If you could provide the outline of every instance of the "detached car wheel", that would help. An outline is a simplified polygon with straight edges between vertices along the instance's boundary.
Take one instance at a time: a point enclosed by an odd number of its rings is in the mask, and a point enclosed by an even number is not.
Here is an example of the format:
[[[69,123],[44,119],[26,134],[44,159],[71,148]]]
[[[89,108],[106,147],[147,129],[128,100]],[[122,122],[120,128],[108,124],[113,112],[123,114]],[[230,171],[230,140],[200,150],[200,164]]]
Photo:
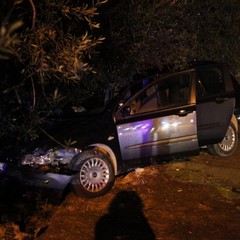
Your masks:
[[[235,151],[237,147],[238,143],[238,135],[235,127],[233,123],[231,122],[229,126],[225,136],[221,142],[217,144],[209,145],[208,144],[208,149],[211,154],[222,157],[227,157],[232,155]]]
[[[98,197],[105,194],[110,191],[114,183],[114,171],[113,166],[111,162],[108,157],[100,152],[94,150],[89,152],[88,157],[82,160],[79,166],[79,172],[74,177],[72,181],[72,185],[74,192],[81,196],[88,198]]]

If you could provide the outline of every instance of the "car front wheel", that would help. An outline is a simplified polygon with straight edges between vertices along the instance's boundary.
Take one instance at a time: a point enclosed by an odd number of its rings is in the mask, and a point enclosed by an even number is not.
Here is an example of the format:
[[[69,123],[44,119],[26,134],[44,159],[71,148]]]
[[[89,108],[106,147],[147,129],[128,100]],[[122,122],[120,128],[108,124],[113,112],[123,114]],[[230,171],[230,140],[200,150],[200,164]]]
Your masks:
[[[91,198],[100,196],[105,194],[110,191],[114,183],[114,171],[112,163],[106,155],[98,151],[92,150],[85,159],[82,160],[79,166],[79,172],[74,177],[72,181],[72,186],[74,191],[79,195],[87,198]]]
[[[225,136],[221,142],[217,144],[209,145],[208,144],[208,149],[211,154],[222,157],[227,157],[232,155],[235,151],[237,147],[238,143],[238,135],[235,127],[233,123],[231,122],[229,126]]]

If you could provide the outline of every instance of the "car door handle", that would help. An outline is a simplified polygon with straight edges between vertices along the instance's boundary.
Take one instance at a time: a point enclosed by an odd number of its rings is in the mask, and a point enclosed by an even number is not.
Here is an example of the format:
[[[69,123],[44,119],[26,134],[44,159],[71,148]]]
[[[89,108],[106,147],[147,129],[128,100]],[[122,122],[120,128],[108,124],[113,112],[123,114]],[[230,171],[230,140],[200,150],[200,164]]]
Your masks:
[[[187,116],[189,114],[193,112],[194,111],[187,111],[183,109],[184,110],[180,110],[177,115],[181,117]]]
[[[221,103],[225,101],[229,100],[229,98],[223,98],[220,97],[216,98],[216,103]]]

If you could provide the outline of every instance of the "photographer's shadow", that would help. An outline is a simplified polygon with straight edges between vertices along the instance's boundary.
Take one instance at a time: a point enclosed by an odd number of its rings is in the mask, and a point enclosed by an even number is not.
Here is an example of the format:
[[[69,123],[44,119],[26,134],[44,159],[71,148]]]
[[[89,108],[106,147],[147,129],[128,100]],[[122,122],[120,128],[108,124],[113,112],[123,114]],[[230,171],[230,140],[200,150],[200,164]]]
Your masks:
[[[110,204],[109,209],[109,213],[101,217],[97,223],[95,229],[95,240],[103,240],[101,239],[110,240],[118,239],[125,240],[136,240],[141,239],[148,240],[152,240],[156,239],[155,235],[150,226],[143,212],[143,204],[141,199],[135,191],[122,191],[116,195]]]

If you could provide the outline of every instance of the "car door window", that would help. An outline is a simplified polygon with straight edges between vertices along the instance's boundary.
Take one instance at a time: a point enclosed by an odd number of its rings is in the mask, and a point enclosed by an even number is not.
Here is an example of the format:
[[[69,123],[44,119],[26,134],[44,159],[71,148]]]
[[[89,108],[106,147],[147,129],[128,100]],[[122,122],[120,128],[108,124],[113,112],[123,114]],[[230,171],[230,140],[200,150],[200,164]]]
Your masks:
[[[137,95],[136,97],[129,102],[130,115],[152,112],[153,111],[169,108],[188,104],[190,99],[190,92],[191,87],[190,80],[190,75],[186,73],[180,74],[160,79]]]
[[[221,93],[225,91],[224,76],[222,70],[221,70],[217,66],[213,67],[198,69],[198,90],[197,88],[198,97],[200,97],[209,96]]]
[[[164,79],[163,81],[159,82],[158,92],[159,98],[159,103],[160,107],[173,107],[188,104],[190,99],[190,85],[191,87],[190,80],[190,75],[188,74],[180,74]]]

